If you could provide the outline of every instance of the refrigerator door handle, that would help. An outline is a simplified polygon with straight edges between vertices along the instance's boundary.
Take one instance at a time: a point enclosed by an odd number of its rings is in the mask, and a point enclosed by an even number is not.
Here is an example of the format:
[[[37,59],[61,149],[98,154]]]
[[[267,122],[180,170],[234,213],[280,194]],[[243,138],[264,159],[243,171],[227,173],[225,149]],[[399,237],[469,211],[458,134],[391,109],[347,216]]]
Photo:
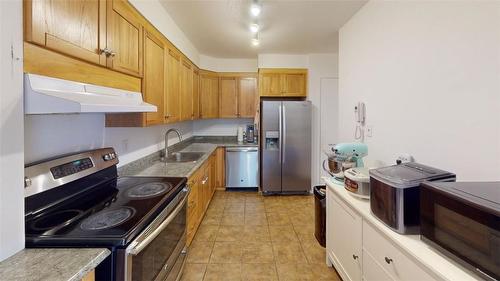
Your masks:
[[[285,151],[286,144],[286,135],[287,137],[286,128],[286,108],[284,104],[283,104],[281,109],[282,111],[282,137],[283,135],[282,142],[282,163],[286,163],[285,162],[286,149]]]
[[[278,163],[282,164],[282,159],[281,161],[282,156],[282,144],[283,136],[282,132],[283,126],[282,109],[282,105],[279,105],[278,109],[279,119],[279,136],[278,134],[279,140],[278,144],[279,146],[279,156]]]

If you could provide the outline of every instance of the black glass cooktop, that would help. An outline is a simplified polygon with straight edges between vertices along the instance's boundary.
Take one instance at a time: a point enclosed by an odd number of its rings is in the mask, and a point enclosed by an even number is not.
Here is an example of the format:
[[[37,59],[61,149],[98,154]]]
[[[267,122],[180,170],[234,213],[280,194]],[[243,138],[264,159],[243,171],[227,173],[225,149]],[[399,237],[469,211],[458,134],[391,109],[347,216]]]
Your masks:
[[[152,221],[155,217],[186,184],[186,178],[129,177],[122,177],[109,180],[77,195],[63,199],[60,203],[26,215],[25,229],[27,246],[112,246],[125,245]]]

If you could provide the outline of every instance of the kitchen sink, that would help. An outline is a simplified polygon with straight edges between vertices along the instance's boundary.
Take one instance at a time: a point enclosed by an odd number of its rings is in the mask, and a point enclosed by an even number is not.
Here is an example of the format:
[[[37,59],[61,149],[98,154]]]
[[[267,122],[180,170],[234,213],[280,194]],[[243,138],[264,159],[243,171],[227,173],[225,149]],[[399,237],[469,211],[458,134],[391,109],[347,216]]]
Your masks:
[[[176,153],[172,153],[165,158],[165,157],[161,159],[162,162],[169,163],[178,163],[191,162],[195,162],[201,158],[205,153],[201,152],[174,152]]]

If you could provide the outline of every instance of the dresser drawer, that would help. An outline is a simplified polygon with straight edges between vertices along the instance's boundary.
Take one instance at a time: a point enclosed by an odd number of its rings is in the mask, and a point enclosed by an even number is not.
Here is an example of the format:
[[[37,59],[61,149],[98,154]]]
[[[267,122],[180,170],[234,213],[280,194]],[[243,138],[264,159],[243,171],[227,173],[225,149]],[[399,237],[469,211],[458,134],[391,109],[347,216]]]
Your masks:
[[[405,254],[388,240],[372,226],[364,220],[363,223],[363,250],[369,253],[378,264],[395,280],[417,280],[415,281],[436,280],[432,277],[412,259]]]

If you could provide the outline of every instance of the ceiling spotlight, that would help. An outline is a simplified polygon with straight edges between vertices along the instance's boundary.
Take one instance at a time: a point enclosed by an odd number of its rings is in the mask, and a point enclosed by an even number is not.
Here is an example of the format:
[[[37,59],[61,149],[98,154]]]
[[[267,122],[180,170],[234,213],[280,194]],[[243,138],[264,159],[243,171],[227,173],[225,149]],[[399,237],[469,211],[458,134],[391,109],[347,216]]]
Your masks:
[[[259,46],[260,43],[259,40],[260,39],[254,38],[251,40],[251,44],[254,46]]]
[[[256,17],[260,14],[261,10],[261,8],[259,4],[255,3],[254,2],[251,6],[250,11],[253,16]]]
[[[257,33],[259,30],[259,25],[255,23],[254,23],[250,25],[250,31],[254,33]]]

